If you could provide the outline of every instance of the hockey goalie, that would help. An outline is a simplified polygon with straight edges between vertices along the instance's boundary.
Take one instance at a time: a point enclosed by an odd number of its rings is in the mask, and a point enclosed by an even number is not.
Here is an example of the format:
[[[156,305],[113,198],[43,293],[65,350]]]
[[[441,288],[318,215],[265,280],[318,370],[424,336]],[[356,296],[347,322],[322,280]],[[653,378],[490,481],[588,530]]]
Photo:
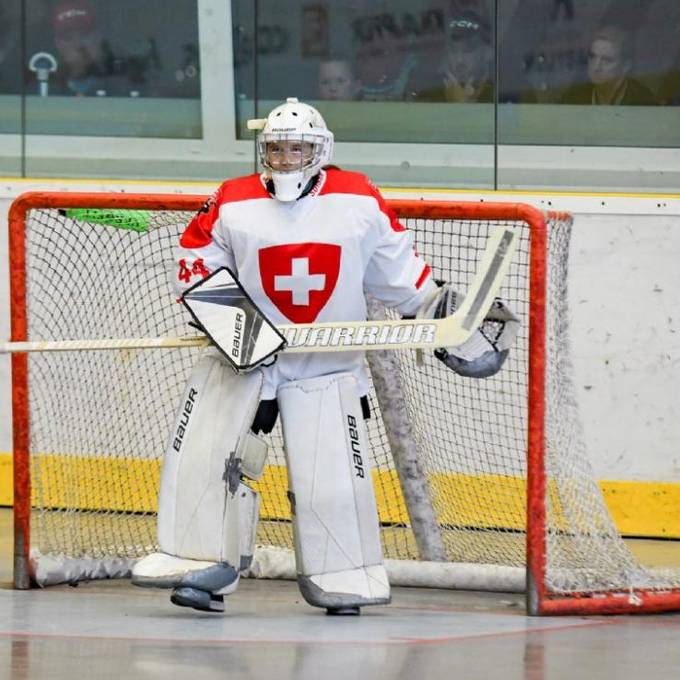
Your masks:
[[[251,357],[253,330],[245,328],[237,313],[230,327],[232,343],[206,349],[190,376],[163,461],[158,512],[158,551],[137,562],[132,574],[135,585],[172,589],[172,603],[212,612],[224,611],[223,597],[236,590],[240,572],[249,566],[254,550],[259,498],[249,482],[259,479],[266,461],[266,445],[259,435],[270,432],[280,416],[282,423],[293,522],[298,586],[306,602],[331,614],[358,614],[362,606],[389,603],[390,589],[383,561],[364,420],[370,417],[367,395],[370,386],[363,352],[287,353],[277,338],[254,360],[236,365],[231,354],[241,354],[246,343]],[[250,303],[274,325],[366,320],[366,293],[407,317],[439,318],[453,313],[462,299],[448,284],[437,286],[427,262],[415,251],[411,237],[367,177],[330,166],[334,138],[317,110],[291,97],[262,120],[249,122],[250,129],[258,129],[257,146],[263,172],[225,181],[192,220],[180,238],[175,276],[177,290],[186,303],[211,298],[218,288],[228,295],[231,285],[212,278],[222,271],[234,272]],[[517,331],[518,319],[498,300],[480,329],[460,347],[440,348],[436,353],[449,369],[480,379],[499,371]]]

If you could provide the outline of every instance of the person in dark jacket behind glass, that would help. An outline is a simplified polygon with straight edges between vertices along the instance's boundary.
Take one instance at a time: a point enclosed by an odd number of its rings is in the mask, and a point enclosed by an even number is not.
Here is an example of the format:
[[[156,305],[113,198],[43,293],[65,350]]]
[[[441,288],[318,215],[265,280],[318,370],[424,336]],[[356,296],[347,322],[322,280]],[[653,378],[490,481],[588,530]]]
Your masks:
[[[610,24],[599,29],[594,35],[589,47],[587,70],[588,82],[571,85],[565,92],[560,100],[562,104],[625,105],[653,105],[657,103],[651,91],[638,81],[630,76],[633,66],[633,39],[631,33],[625,29]]]

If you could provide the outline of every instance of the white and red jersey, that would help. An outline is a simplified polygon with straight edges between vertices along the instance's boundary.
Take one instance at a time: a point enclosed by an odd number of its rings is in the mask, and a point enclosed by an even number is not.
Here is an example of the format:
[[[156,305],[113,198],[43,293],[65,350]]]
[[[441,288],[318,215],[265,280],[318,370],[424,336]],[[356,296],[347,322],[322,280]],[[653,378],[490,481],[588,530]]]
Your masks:
[[[258,307],[275,324],[365,320],[366,314],[365,291],[406,316],[414,314],[434,285],[429,266],[414,250],[411,234],[401,225],[374,185],[362,174],[334,169],[321,172],[316,185],[309,194],[294,202],[280,202],[270,195],[261,176],[256,174],[226,181],[192,220],[180,238],[175,279],[179,293],[222,265],[229,267]],[[361,394],[366,394],[369,386],[363,352],[288,354],[283,352],[273,366],[265,367],[264,399],[273,398],[281,382],[343,371],[352,371],[358,380]]]

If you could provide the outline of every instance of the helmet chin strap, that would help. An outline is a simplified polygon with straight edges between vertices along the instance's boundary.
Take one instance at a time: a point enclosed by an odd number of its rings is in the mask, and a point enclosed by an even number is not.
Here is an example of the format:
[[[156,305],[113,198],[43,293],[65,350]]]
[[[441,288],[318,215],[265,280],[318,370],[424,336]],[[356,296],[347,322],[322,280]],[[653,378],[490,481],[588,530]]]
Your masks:
[[[295,200],[299,200],[309,194],[312,190],[316,184],[320,177],[320,173],[318,173],[310,178],[306,185],[299,196]],[[272,196],[276,195],[275,185],[273,179],[270,177],[266,179],[265,185],[267,190]]]

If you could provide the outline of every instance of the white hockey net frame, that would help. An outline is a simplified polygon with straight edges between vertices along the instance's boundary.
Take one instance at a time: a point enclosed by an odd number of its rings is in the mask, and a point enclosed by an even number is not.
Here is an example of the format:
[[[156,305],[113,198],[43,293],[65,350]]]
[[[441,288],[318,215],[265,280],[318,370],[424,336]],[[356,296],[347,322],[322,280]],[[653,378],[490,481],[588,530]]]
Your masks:
[[[374,385],[369,425],[387,568],[393,583],[510,591],[527,590],[527,608],[531,614],[642,611],[680,608],[680,577],[677,571],[656,572],[638,563],[621,540],[592,474],[580,434],[571,378],[567,317],[568,256],[571,219],[567,214],[544,213],[524,204],[414,201],[388,201],[416,237],[417,248],[432,265],[436,276],[465,288],[491,227],[510,222],[522,232],[522,240],[501,295],[525,322],[521,335],[499,377],[480,381],[460,379],[428,355],[418,362],[415,351],[368,353]],[[158,477],[149,472],[158,462],[187,370],[195,359],[195,349],[96,352],[50,356],[16,354],[12,356],[15,499],[15,587],[128,574],[134,560],[154,549],[154,508]],[[205,202],[205,196],[50,193],[33,192],[16,199],[10,212],[12,341],[183,335],[186,320],[170,299],[147,316],[129,294],[151,286],[161,298],[168,289],[167,272],[173,242],[191,215]],[[258,541],[262,544],[250,572],[265,577],[294,577],[291,532],[282,465],[271,465]],[[104,295],[111,310],[103,327],[90,327],[80,317]],[[111,458],[122,440],[124,448],[153,448],[132,462],[123,451],[112,475]],[[127,416],[97,430],[93,422],[118,408]],[[167,232],[154,249],[134,250],[163,231]],[[146,382],[142,397],[133,387],[136,370]],[[270,460],[276,461],[281,442],[275,429]],[[180,364],[177,373],[166,377],[158,365]],[[88,356],[96,355],[99,373],[90,373]],[[107,453],[103,456],[84,455],[80,437],[87,439],[86,452]],[[387,313],[378,305],[371,303],[372,316]],[[81,250],[96,260],[73,260]],[[144,365],[154,355],[160,359],[151,370]],[[75,365],[86,367],[84,374],[71,373]],[[169,406],[153,400],[166,394]],[[80,216],[70,213],[79,209],[94,211]],[[134,440],[141,429],[149,439]],[[125,530],[109,529],[125,521]],[[126,229],[111,228],[118,219]]]

